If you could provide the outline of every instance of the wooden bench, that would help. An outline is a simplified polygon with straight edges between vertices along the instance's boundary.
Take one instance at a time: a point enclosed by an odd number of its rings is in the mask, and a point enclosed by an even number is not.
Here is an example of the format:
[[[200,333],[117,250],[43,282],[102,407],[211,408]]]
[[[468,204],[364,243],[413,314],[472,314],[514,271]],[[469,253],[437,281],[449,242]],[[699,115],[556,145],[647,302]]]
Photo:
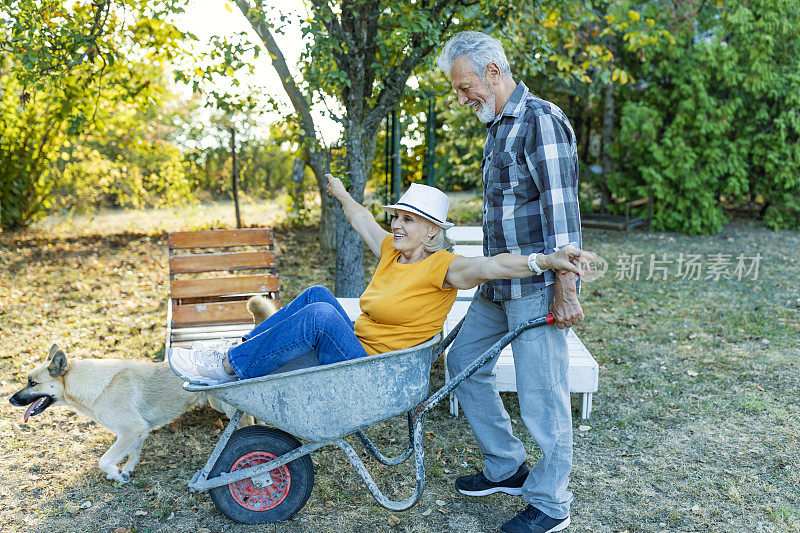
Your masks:
[[[238,343],[242,335],[253,328],[253,319],[246,306],[248,297],[258,294],[277,299],[279,287],[276,270],[272,228],[248,228],[248,229],[177,232],[169,234],[170,296],[167,309],[167,329],[165,353],[171,346],[187,346],[198,340],[216,340],[224,338]]]
[[[589,419],[592,408],[592,394],[598,390],[599,374],[599,367],[597,363],[572,329],[570,329],[567,339],[569,352],[569,374],[570,392],[579,394],[581,402],[580,414],[581,419]],[[447,235],[455,242],[454,253],[465,256],[483,256],[482,240],[483,232],[481,226],[456,226],[447,231]],[[512,350],[510,344],[501,353],[495,369],[497,390],[501,392],[507,391],[516,392],[516,378]],[[457,299],[446,320],[444,330],[445,334],[453,329],[465,315],[477,289],[473,288],[468,290],[459,290]],[[451,414],[458,416],[458,401],[455,394],[451,394]],[[445,363],[446,381],[451,377],[447,373],[447,366]],[[446,361],[448,349],[444,355]]]
[[[625,216],[602,213],[590,213],[582,214],[581,219],[581,225],[584,227],[589,227],[624,231],[647,224],[648,231],[651,231],[653,208],[652,195],[646,198],[625,202]],[[648,205],[647,216],[633,217],[631,213],[632,208],[638,207],[644,205]]]

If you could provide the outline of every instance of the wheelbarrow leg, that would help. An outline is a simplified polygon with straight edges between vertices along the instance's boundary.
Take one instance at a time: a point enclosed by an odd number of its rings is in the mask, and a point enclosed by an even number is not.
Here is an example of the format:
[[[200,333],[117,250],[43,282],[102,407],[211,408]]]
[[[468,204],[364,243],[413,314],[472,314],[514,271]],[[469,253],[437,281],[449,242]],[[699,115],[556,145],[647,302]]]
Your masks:
[[[237,409],[236,413],[232,416],[229,423],[212,452],[205,466],[199,471],[195,473],[188,485],[191,490],[196,490],[194,486],[199,482],[201,483],[207,480],[208,476],[229,440],[232,434],[236,429],[243,415],[243,411]]]
[[[422,427],[422,419],[420,415],[413,423],[413,451],[415,458],[415,468],[416,486],[414,492],[405,501],[392,501],[383,494],[366,468],[356,451],[342,438],[332,442],[342,449],[378,503],[385,508],[394,511],[405,511],[417,503],[421,496],[425,486],[425,477],[424,454]]]
[[[361,429],[355,433],[368,452],[377,460],[383,464],[391,466],[399,465],[407,460],[413,452],[413,419],[410,411],[408,414],[409,438],[409,444],[405,451],[400,455],[393,457],[386,457],[379,451],[375,445],[366,435]]]

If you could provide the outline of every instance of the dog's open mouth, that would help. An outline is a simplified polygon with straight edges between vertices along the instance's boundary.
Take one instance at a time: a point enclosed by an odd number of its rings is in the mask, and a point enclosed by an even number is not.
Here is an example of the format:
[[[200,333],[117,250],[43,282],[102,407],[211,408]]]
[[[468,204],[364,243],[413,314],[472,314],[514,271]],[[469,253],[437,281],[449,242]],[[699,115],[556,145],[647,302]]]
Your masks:
[[[41,396],[34,401],[30,405],[27,409],[24,415],[24,421],[26,424],[30,416],[34,416],[42,412],[54,402],[53,398],[48,395],[44,395],[46,396]]]

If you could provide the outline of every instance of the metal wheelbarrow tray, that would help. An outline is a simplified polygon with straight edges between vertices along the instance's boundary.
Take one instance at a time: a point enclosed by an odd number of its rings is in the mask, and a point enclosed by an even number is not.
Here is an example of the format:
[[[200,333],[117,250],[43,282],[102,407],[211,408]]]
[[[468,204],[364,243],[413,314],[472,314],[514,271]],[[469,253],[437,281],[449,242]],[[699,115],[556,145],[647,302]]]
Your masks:
[[[526,329],[553,323],[552,315],[525,322],[499,340],[467,368],[428,398],[431,365],[452,341],[462,326],[464,320],[434,349],[439,335],[415,347],[383,354],[211,386],[184,384],[186,390],[208,393],[238,408],[204,466],[188,483],[191,491],[210,491],[213,502],[228,518],[245,523],[276,522],[290,518],[304,506],[313,488],[314,474],[309,453],[328,445],[336,445],[343,450],[379,504],[388,509],[396,511],[409,509],[419,500],[424,489],[425,479],[422,422],[424,414]],[[402,501],[389,500],[379,489],[355,450],[342,437],[356,435],[373,457],[385,465],[399,465],[413,454],[415,458],[416,487],[410,497]],[[403,413],[408,413],[409,443],[405,451],[396,457],[385,457],[361,430]],[[235,430],[244,412],[270,426],[252,426]],[[302,445],[298,438],[309,441]]]

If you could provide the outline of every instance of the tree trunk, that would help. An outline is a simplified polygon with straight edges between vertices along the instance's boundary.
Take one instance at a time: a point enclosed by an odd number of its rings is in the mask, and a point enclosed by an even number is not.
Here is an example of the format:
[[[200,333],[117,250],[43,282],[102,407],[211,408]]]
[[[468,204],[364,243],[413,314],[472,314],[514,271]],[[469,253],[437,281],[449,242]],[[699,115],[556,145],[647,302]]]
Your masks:
[[[592,116],[589,111],[588,106],[582,106],[581,112],[583,127],[582,135],[583,142],[581,159],[585,164],[589,165],[589,159],[591,139],[591,134]]]
[[[326,253],[332,253],[337,249],[336,236],[336,218],[335,207],[338,203],[334,199],[329,197],[326,193],[327,180],[324,176],[330,169],[329,161],[331,156],[330,150],[327,150],[323,153],[320,148],[314,151],[306,150],[308,164],[315,176],[320,196],[320,213],[319,236],[322,251]]]
[[[325,253],[330,253],[336,250],[336,218],[335,207],[338,203],[335,199],[330,197],[324,192],[324,188],[320,187],[320,193],[321,199],[320,203],[321,209],[320,215],[319,236],[321,248]]]
[[[299,200],[301,193],[302,185],[306,163],[307,162],[300,158],[296,158],[293,164],[292,173],[292,189],[291,194],[294,198],[296,202]]]
[[[239,200],[239,179],[236,161],[235,129],[231,126],[230,131],[231,136],[230,139],[230,145],[232,161],[232,182],[233,196],[235,207],[235,212],[237,228],[242,228]]]
[[[613,81],[605,86],[602,142],[602,157],[603,177],[599,184],[601,195],[601,209],[604,213],[611,201],[610,192],[607,179],[613,170],[613,161],[610,153],[610,149],[613,141],[615,91]]]
[[[337,204],[336,215],[336,239],[337,245],[335,287],[335,294],[339,297],[359,297],[364,289],[363,246],[361,238],[347,221],[341,209]],[[357,202],[363,203],[364,197],[364,191],[375,150],[377,132],[367,130],[360,124],[351,121],[345,131],[347,155],[346,166],[350,184],[348,191]]]

